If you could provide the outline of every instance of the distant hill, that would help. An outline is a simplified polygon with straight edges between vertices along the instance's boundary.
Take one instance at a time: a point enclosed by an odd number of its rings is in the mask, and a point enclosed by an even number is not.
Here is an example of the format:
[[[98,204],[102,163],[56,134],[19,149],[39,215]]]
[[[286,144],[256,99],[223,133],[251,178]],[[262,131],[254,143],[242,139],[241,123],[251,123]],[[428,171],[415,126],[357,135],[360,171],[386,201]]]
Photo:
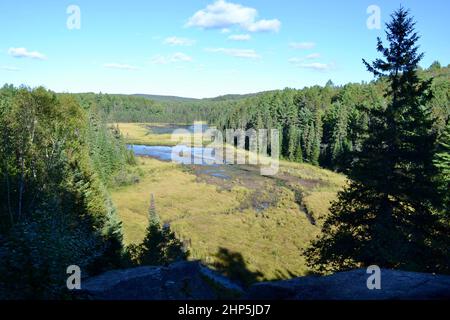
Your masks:
[[[241,94],[229,94],[211,98],[205,98],[201,99],[181,97],[177,96],[154,95],[148,94],[134,94],[131,96],[147,98],[154,101],[161,102],[188,102],[211,101],[226,101],[239,100],[248,98],[256,96],[265,92],[257,92],[259,93]]]
[[[168,102],[172,101],[179,102],[191,102],[200,101],[200,99],[174,96],[155,95],[147,94],[134,94],[131,96],[147,98],[154,101],[163,102]]]
[[[219,96],[218,97],[202,99],[202,100],[217,101],[222,101],[239,100],[248,98],[253,97],[264,93],[266,92],[257,92],[259,93],[241,94],[230,94]],[[266,91],[269,92],[271,91]]]

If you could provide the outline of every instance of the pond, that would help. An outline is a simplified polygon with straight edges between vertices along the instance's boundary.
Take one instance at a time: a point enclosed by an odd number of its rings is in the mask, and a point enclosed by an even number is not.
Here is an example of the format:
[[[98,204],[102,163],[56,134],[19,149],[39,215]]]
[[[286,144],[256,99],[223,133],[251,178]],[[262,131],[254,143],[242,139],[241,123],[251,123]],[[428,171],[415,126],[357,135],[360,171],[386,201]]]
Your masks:
[[[184,146],[171,147],[167,146],[156,146],[134,145],[129,145],[128,148],[133,151],[136,156],[141,156],[154,158],[163,161],[171,161],[180,164],[193,164],[204,167],[208,167],[208,169],[204,169],[196,170],[198,173],[224,180],[228,180],[232,178],[221,168],[221,163],[217,163],[214,158],[214,149],[210,148],[202,147],[197,148]],[[177,152],[183,154],[183,156],[177,156]]]
[[[204,166],[216,166],[222,164],[217,162],[214,156],[215,153],[213,148],[201,147],[196,147],[178,146],[174,147],[166,146],[156,146],[134,145],[129,145],[128,148],[133,151],[136,156],[145,156],[155,158],[162,161],[170,161],[181,164],[192,164]]]

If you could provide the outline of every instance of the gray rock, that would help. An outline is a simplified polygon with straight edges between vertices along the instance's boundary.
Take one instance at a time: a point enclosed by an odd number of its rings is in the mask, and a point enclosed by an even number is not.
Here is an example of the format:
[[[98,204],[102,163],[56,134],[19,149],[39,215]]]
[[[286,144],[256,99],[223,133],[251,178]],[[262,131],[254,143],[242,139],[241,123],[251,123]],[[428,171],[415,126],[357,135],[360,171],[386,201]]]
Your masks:
[[[322,277],[312,276],[302,277],[290,280],[258,283],[251,287],[246,298],[251,299],[263,300],[268,299],[297,300],[394,300],[429,299],[446,299],[450,298],[450,276],[428,274],[381,269],[381,290],[369,290],[367,287],[367,280],[369,276],[364,268]]]
[[[244,293],[240,287],[234,284],[224,277],[209,269],[205,272],[205,268],[198,262],[178,262],[167,267],[157,266],[148,266],[122,270],[110,271],[98,276],[88,278],[82,281],[82,286],[79,296],[85,298],[97,300],[192,300],[202,299],[209,300],[221,298],[223,293],[232,290],[238,296]]]
[[[227,278],[204,266],[199,262],[179,262],[166,267],[141,267],[107,272],[101,275],[83,280],[80,297],[99,300],[201,300],[234,299],[242,298],[250,300],[399,300],[422,299],[450,299],[450,276],[427,274],[381,269],[381,290],[368,290],[367,285],[368,275],[365,269],[361,269],[338,273],[328,276],[307,276],[288,280],[269,282],[263,282],[252,285],[246,292],[238,285]]]

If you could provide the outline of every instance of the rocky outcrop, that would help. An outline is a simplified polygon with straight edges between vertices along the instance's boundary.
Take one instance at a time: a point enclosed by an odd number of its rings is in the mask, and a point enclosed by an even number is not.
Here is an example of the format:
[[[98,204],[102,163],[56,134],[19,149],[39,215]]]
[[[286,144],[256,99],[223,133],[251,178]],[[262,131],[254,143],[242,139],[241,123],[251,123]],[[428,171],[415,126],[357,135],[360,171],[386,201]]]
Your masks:
[[[286,300],[381,300],[394,299],[398,300],[407,299],[450,299],[450,276],[437,275],[381,269],[381,290],[368,290],[367,285],[368,275],[364,269],[338,273],[326,277],[309,276],[288,280],[256,283],[245,291],[237,284],[215,272],[203,266],[198,262],[180,262],[166,267],[142,267],[108,272],[98,276],[86,279],[82,283],[82,298],[105,300],[183,300],[200,299],[205,300],[219,299]]]
[[[183,300],[235,298],[242,296],[244,292],[240,286],[230,281],[226,278],[203,266],[198,262],[179,262],[166,267],[140,267],[124,270],[110,271],[98,276],[86,279],[82,283],[81,297],[89,299],[102,300]]]
[[[298,300],[400,300],[423,299],[446,299],[450,298],[450,276],[447,276],[382,269],[381,272],[381,289],[369,290],[367,286],[367,280],[370,275],[367,274],[365,269],[359,269],[346,272],[337,273],[329,276],[319,277],[312,276],[302,277],[290,280],[259,283],[252,286],[249,291],[247,298],[260,300],[269,299]]]

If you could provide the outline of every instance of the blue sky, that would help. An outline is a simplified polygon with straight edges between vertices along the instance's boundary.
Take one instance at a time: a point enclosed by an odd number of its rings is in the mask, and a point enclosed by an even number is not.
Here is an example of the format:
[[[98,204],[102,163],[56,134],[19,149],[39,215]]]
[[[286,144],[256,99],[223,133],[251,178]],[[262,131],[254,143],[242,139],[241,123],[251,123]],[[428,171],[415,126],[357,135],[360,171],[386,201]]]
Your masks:
[[[389,20],[389,14],[402,4],[410,9],[418,23],[417,28],[422,36],[421,47],[426,54],[422,64],[427,68],[435,59],[446,65],[450,63],[450,46],[448,31],[450,0],[347,0],[343,1],[321,0],[310,1],[302,0],[226,0],[160,1],[146,0],[110,1],[98,0],[47,1],[1,0],[0,8],[0,83],[25,84],[32,87],[41,85],[58,92],[71,92],[140,93],[174,95],[190,97],[209,97],[232,93],[247,93],[289,87],[300,88],[317,84],[324,85],[329,78],[337,84],[373,79],[361,63],[361,58],[372,59],[378,56],[375,48],[377,35],[384,37],[383,25]],[[370,15],[366,11],[371,4],[381,8],[382,29],[368,29],[366,22]],[[73,16],[66,11],[71,4],[80,8],[80,29],[69,29],[66,21]]]

